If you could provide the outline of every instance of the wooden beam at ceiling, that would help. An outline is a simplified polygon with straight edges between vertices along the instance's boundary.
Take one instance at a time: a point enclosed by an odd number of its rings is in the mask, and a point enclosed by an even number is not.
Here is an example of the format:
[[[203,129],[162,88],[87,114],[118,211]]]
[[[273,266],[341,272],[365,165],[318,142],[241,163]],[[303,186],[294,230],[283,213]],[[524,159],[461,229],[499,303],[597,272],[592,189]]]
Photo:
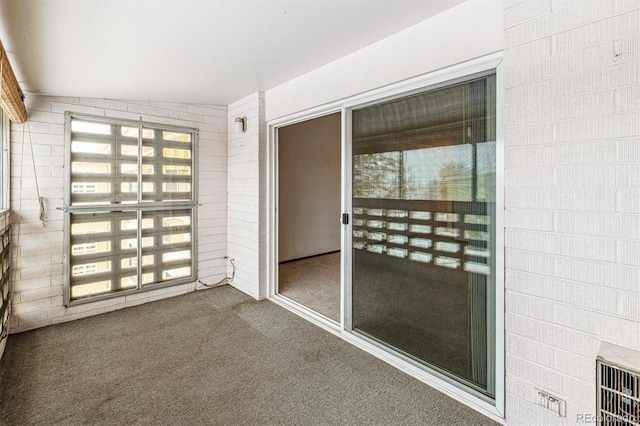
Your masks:
[[[1,41],[0,42],[0,86],[1,90],[0,105],[8,115],[11,121],[17,123],[24,123],[27,119],[27,113],[24,101],[24,95],[17,81]]]

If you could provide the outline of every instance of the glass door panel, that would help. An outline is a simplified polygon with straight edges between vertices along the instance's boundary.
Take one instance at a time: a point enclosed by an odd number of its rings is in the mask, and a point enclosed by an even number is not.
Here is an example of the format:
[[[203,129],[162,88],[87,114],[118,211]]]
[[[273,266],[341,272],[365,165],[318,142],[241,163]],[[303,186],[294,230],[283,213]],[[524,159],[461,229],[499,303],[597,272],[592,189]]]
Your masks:
[[[495,76],[491,75],[352,111],[353,161],[352,238],[353,242],[352,289],[352,327],[354,331],[458,380],[490,397],[494,397],[495,333],[495,192],[496,149],[495,138]]]

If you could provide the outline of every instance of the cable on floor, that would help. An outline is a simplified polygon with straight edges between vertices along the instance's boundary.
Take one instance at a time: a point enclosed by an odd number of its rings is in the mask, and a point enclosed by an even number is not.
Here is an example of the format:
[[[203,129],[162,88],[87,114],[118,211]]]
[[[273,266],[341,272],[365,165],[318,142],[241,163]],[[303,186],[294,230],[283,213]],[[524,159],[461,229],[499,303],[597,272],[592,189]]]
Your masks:
[[[226,277],[219,281],[219,282],[211,284],[207,284],[201,280],[198,280],[198,283],[206,287],[212,288],[232,282],[235,276],[236,270],[235,259],[229,259],[229,260],[232,266],[232,273],[230,277]],[[228,259],[228,256],[224,256],[223,259]]]

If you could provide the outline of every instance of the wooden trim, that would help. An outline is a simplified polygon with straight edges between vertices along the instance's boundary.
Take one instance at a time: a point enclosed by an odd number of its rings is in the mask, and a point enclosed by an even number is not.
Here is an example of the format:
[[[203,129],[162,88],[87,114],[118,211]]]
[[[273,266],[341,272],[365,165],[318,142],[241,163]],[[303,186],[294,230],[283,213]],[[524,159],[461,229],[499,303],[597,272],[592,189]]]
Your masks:
[[[24,123],[27,119],[27,113],[24,101],[24,95],[17,81],[14,73],[8,59],[5,49],[0,40],[0,85],[1,89],[0,104],[7,114],[11,121],[19,124]]]

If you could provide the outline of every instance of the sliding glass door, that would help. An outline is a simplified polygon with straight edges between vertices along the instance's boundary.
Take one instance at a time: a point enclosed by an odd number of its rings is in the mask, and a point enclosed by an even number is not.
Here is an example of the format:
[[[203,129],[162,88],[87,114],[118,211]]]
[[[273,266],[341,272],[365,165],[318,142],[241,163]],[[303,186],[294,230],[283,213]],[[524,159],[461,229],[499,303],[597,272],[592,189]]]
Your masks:
[[[351,110],[352,134],[352,224],[351,328],[354,332],[448,376],[491,398],[495,397],[495,348],[496,220],[496,100],[495,75],[480,75],[433,89]]]

